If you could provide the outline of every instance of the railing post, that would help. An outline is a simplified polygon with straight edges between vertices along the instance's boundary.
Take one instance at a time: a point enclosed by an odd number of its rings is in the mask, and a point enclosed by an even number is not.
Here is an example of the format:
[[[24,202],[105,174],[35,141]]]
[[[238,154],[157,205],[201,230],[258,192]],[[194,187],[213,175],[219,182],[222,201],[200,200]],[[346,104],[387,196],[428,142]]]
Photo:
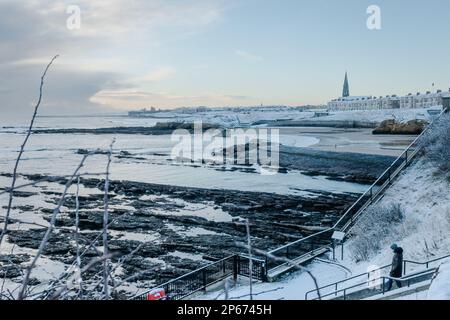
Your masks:
[[[405,154],[405,164],[408,165],[408,149],[406,149]]]
[[[262,262],[261,264],[262,280],[263,282],[267,282],[267,266],[265,262]]]
[[[403,275],[406,275],[406,270],[407,262],[405,261],[403,261]]]
[[[332,252],[333,256],[333,260],[336,260],[335,254],[335,250],[336,242],[333,238],[332,249],[334,250]]]
[[[207,278],[206,269],[203,269],[202,272],[202,278],[203,286],[203,290],[206,291],[207,285]]]
[[[389,167],[388,172],[388,180],[390,184],[391,182],[391,167]]]
[[[234,281],[237,281],[238,271],[238,257],[239,257],[238,255],[234,255],[233,258],[233,277]]]
[[[385,293],[385,279],[386,278],[382,277],[382,290],[383,296]]]

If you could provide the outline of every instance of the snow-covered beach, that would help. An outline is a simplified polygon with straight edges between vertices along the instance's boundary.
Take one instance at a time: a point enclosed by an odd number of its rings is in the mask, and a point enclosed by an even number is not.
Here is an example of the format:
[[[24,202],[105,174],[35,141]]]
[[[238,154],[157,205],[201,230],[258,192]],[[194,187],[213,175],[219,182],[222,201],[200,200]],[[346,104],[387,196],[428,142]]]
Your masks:
[[[172,121],[176,113],[170,117],[155,119],[120,116],[104,117],[39,117],[35,128],[45,132],[32,135],[21,164],[19,182],[23,185],[52,175],[54,181],[24,188],[17,196],[12,210],[8,251],[16,254],[17,264],[25,264],[34,253],[42,228],[48,224],[48,216],[62,191],[63,177],[75,167],[85,150],[106,149],[114,137],[115,141],[111,171],[110,218],[118,221],[111,229],[109,235],[116,251],[125,254],[140,244],[150,242],[155,248],[143,250],[133,263],[117,264],[116,279],[122,279],[144,269],[151,270],[151,274],[120,286],[121,294],[137,293],[206,264],[212,258],[217,259],[226,256],[226,252],[238,250],[235,242],[246,235],[236,224],[241,219],[253,219],[255,241],[264,251],[304,236],[309,227],[319,231],[331,222],[366,189],[368,184],[415,138],[410,135],[371,135],[371,129],[323,127],[271,127],[280,130],[280,145],[281,164],[287,171],[271,176],[260,175],[249,167],[236,165],[216,166],[205,164],[177,164],[170,159],[170,152],[173,145],[170,135],[151,135],[114,133],[115,127],[153,127],[157,122]],[[70,231],[73,227],[74,185],[69,191],[69,196],[56,223],[62,230],[37,266],[49,273],[36,272],[35,279],[42,288],[64,269],[69,268],[73,250],[73,240]],[[96,154],[89,159],[83,170],[94,175],[82,179],[80,195],[83,237],[93,238],[101,227],[102,183],[96,176],[104,171],[105,154]],[[26,123],[18,124],[3,122],[0,127],[0,147],[2,154],[0,161],[1,187],[6,188],[10,182],[9,176],[17,148],[23,138]],[[294,274],[278,283],[255,285],[261,293],[258,298],[302,299],[310,285],[304,274]],[[343,268],[335,264],[320,261],[310,266],[317,272],[321,284],[344,277],[366,267],[349,265]],[[224,126],[235,126],[243,122],[224,121],[225,114],[196,115],[189,120],[202,120]],[[291,111],[282,110],[257,113],[247,120],[260,121],[268,116],[277,119],[293,119]],[[12,270],[4,273],[9,287],[14,287],[16,272]],[[391,116],[391,112],[377,113],[369,120],[380,120]],[[96,134],[89,131],[98,128],[111,128],[112,132],[105,134]],[[280,226],[273,228],[266,222],[276,216],[281,221]],[[234,290],[234,296],[245,296],[246,286]],[[412,119],[417,114],[403,112],[405,119]],[[0,195],[1,203],[7,203],[7,193]],[[314,119],[313,113],[300,112],[307,118]],[[65,133],[66,129],[79,130],[79,133]],[[359,113],[347,113],[344,118],[348,119],[349,114],[360,117]],[[219,291],[205,297],[220,296]],[[279,203],[274,208],[268,203]],[[316,207],[323,202],[322,209]]]

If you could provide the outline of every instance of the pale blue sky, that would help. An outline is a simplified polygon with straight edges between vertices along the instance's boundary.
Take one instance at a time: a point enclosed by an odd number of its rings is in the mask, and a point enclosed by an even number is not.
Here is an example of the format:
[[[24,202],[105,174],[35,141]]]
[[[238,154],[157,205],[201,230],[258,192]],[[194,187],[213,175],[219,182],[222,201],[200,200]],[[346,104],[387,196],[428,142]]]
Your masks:
[[[11,113],[29,106],[35,98],[37,80],[45,63],[55,52],[61,55],[48,79],[45,111],[49,113],[82,113],[101,110],[126,110],[146,106],[170,107],[200,105],[220,106],[227,105],[284,104],[288,105],[321,104],[340,95],[345,70],[349,72],[351,95],[406,94],[410,92],[430,90],[434,81],[439,89],[447,90],[450,86],[450,68],[448,64],[450,21],[450,2],[445,0],[416,1],[396,0],[347,0],[343,1],[261,0],[156,0],[131,2],[118,0],[74,1],[24,1],[0,0],[0,94],[2,111]],[[65,11],[68,4],[80,5],[81,13],[81,30],[67,30],[65,22],[68,16]],[[370,31],[366,26],[368,5],[377,5],[381,8],[382,30]]]

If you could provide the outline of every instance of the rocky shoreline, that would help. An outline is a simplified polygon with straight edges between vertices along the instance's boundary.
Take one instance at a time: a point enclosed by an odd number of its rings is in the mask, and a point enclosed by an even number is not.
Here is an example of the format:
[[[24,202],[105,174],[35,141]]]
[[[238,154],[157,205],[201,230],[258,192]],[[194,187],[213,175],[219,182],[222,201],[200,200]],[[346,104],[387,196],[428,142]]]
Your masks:
[[[428,122],[423,120],[411,120],[405,123],[398,123],[395,119],[390,119],[382,122],[373,131],[373,135],[382,134],[405,135],[418,135],[422,133],[422,132],[428,124]]]
[[[109,219],[111,223],[108,236],[109,251],[115,255],[112,259],[113,266],[120,264],[120,272],[115,276],[118,280],[135,277],[126,283],[136,287],[149,288],[194,270],[210,262],[242,251],[240,244],[246,241],[245,219],[249,219],[253,246],[262,250],[270,250],[332,226],[360,194],[336,193],[314,190],[302,190],[304,195],[286,195],[273,193],[187,187],[128,181],[111,181],[109,191]],[[284,171],[297,170],[307,175],[320,175],[330,179],[364,183],[371,183],[392,161],[391,157],[346,153],[327,152],[280,145],[280,165]],[[86,251],[81,264],[86,265],[101,252],[100,236],[103,224],[104,197],[103,192],[104,180],[81,178],[81,184],[87,191],[79,196],[80,244]],[[10,224],[20,224],[21,214],[34,215],[44,222],[49,221],[62,193],[58,191],[68,180],[57,176],[51,177],[38,174],[21,175],[21,178],[31,183],[46,180],[45,184],[39,183],[31,190],[15,192],[16,201],[13,210],[17,212],[10,220]],[[75,235],[75,196],[71,194],[66,197],[64,208],[56,220],[56,229],[44,251],[45,258],[67,266],[74,262],[76,256]],[[25,254],[0,254],[1,277],[20,282],[20,277],[40,243],[46,229],[41,224],[23,228],[13,228],[8,231],[8,242],[22,249],[32,250]],[[83,276],[86,281],[98,281],[101,274],[101,266],[97,265]],[[135,155],[118,150],[114,157],[134,160]],[[232,170],[236,167],[212,166],[216,170]],[[117,298],[126,297],[128,291],[120,289]],[[120,259],[134,251],[134,255],[119,263]],[[23,201],[27,204],[20,204],[20,198],[29,200],[34,198],[40,201]],[[33,277],[32,282],[38,285],[41,280]],[[83,154],[83,150],[76,150],[77,153]],[[239,171],[247,168],[241,165]],[[0,176],[12,177],[6,173]]]
[[[245,242],[246,234],[242,219],[249,219],[253,245],[261,250],[268,250],[298,239],[328,227],[336,221],[345,210],[358,196],[357,194],[338,194],[308,190],[311,196],[281,195],[277,194],[194,188],[152,184],[127,181],[112,181],[110,185],[110,219],[109,250],[118,257],[113,259],[113,263],[117,263],[119,258],[142,246],[131,258],[125,261],[121,267],[120,279],[139,274],[132,282],[138,281],[156,284],[164,282],[193,270],[209,262],[242,250],[238,243]],[[56,224],[58,232],[53,233],[44,253],[47,258],[67,264],[72,264],[75,258],[74,232],[75,214],[74,210],[67,210],[59,215]],[[99,193],[80,196],[80,243],[86,247],[101,233],[103,221],[103,195]],[[46,228],[35,227],[24,230],[9,230],[8,241],[22,248],[37,249]],[[30,258],[25,255],[14,255],[10,258],[0,254],[0,260],[4,277],[15,279]],[[188,206],[203,205],[213,210],[219,211],[230,217],[227,221],[217,221],[196,215]],[[102,190],[105,181],[97,179],[82,179],[81,183],[84,187]],[[48,222],[53,210],[33,207],[19,208],[42,216]],[[58,192],[41,190],[49,197],[51,204],[56,205],[60,195]],[[90,248],[82,261],[85,265],[99,253]],[[134,239],[127,237],[127,233],[155,239],[143,245],[141,239]],[[98,266],[87,273],[86,278],[95,278],[100,270]],[[28,175],[24,177],[32,182],[46,178],[40,175]],[[74,208],[74,196],[67,196],[65,207]],[[63,178],[53,177],[52,181],[61,185],[67,181]],[[31,197],[32,193],[21,196]],[[17,263],[11,263],[12,258]]]
[[[194,132],[195,123],[175,122],[158,122],[155,126],[149,127],[140,126],[126,127],[116,127],[94,128],[76,128],[54,129],[34,129],[32,134],[93,134],[97,135],[106,134],[128,134],[151,135],[166,135],[171,134],[175,130],[186,130],[191,133]],[[202,123],[202,130],[206,131],[210,129],[220,129],[220,126],[215,124]]]
[[[303,174],[313,176],[324,176],[328,178],[326,179],[366,184],[370,184],[374,182],[395,159],[394,157],[356,153],[323,151],[306,148],[301,148],[284,146],[280,146],[280,166],[289,170],[299,170]]]

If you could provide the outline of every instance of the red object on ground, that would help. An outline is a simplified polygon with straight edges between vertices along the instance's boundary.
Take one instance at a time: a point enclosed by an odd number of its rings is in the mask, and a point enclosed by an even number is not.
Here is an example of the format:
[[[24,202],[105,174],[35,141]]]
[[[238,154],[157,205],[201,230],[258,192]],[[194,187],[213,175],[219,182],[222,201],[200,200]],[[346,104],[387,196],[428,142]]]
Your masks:
[[[147,294],[147,300],[163,300],[166,298],[166,294],[164,289],[156,289]]]

